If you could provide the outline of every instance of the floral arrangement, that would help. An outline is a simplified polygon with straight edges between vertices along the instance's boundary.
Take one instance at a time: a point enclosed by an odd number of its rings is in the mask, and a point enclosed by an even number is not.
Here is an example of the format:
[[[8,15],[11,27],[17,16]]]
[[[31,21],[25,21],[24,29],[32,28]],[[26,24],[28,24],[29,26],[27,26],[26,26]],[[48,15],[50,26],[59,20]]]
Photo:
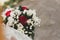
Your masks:
[[[20,7],[12,8],[8,8],[5,10],[4,10],[2,15],[4,22],[4,24],[9,26],[19,31],[20,31],[25,34],[32,38],[34,38],[34,26],[40,24],[40,20],[36,15],[36,11],[34,10],[28,9],[27,7],[19,6]]]

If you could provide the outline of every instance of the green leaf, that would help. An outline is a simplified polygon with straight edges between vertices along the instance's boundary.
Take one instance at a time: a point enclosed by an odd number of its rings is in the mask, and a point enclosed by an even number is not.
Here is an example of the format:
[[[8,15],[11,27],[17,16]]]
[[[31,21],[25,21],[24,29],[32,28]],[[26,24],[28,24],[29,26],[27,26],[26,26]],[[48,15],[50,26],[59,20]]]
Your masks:
[[[20,6],[19,5],[19,10],[22,11],[22,7]]]
[[[8,17],[6,17],[4,21],[5,25],[8,21]]]
[[[18,29],[17,24],[14,24],[14,29],[18,30],[16,29]]]
[[[6,5],[9,5],[11,3],[9,2],[5,2]]]
[[[10,0],[11,3],[15,2],[17,0]]]

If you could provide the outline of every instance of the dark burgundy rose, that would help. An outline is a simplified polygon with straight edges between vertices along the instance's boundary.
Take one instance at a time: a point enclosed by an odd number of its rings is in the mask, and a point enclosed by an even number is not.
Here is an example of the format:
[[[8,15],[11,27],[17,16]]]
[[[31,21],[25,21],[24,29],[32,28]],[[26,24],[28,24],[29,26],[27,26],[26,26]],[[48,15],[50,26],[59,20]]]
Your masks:
[[[24,16],[19,16],[19,22],[23,25],[25,25],[27,20],[29,20]]]
[[[29,8],[25,7],[22,7],[22,10],[27,10]]]

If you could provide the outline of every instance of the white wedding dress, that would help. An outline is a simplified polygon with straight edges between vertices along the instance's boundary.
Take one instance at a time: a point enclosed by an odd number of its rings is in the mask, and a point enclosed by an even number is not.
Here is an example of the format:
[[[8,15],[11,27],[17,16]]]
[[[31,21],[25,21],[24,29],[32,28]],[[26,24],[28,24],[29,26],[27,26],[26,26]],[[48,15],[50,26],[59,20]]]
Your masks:
[[[28,37],[28,36],[24,34],[19,31],[16,30],[8,26],[4,26],[5,28],[4,27],[5,33],[5,35],[8,40],[11,40],[12,35],[16,40],[32,40],[32,39]]]

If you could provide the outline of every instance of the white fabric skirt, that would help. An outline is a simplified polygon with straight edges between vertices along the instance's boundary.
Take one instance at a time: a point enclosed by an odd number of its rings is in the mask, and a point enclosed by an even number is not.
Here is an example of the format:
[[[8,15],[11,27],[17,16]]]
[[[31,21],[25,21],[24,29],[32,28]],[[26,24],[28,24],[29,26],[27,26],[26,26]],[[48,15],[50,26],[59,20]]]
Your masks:
[[[5,35],[8,40],[11,40],[12,35],[16,40],[32,40],[32,39],[28,37],[28,36],[23,33],[21,33],[21,32],[14,29],[8,26],[5,26],[4,31],[5,29]]]

